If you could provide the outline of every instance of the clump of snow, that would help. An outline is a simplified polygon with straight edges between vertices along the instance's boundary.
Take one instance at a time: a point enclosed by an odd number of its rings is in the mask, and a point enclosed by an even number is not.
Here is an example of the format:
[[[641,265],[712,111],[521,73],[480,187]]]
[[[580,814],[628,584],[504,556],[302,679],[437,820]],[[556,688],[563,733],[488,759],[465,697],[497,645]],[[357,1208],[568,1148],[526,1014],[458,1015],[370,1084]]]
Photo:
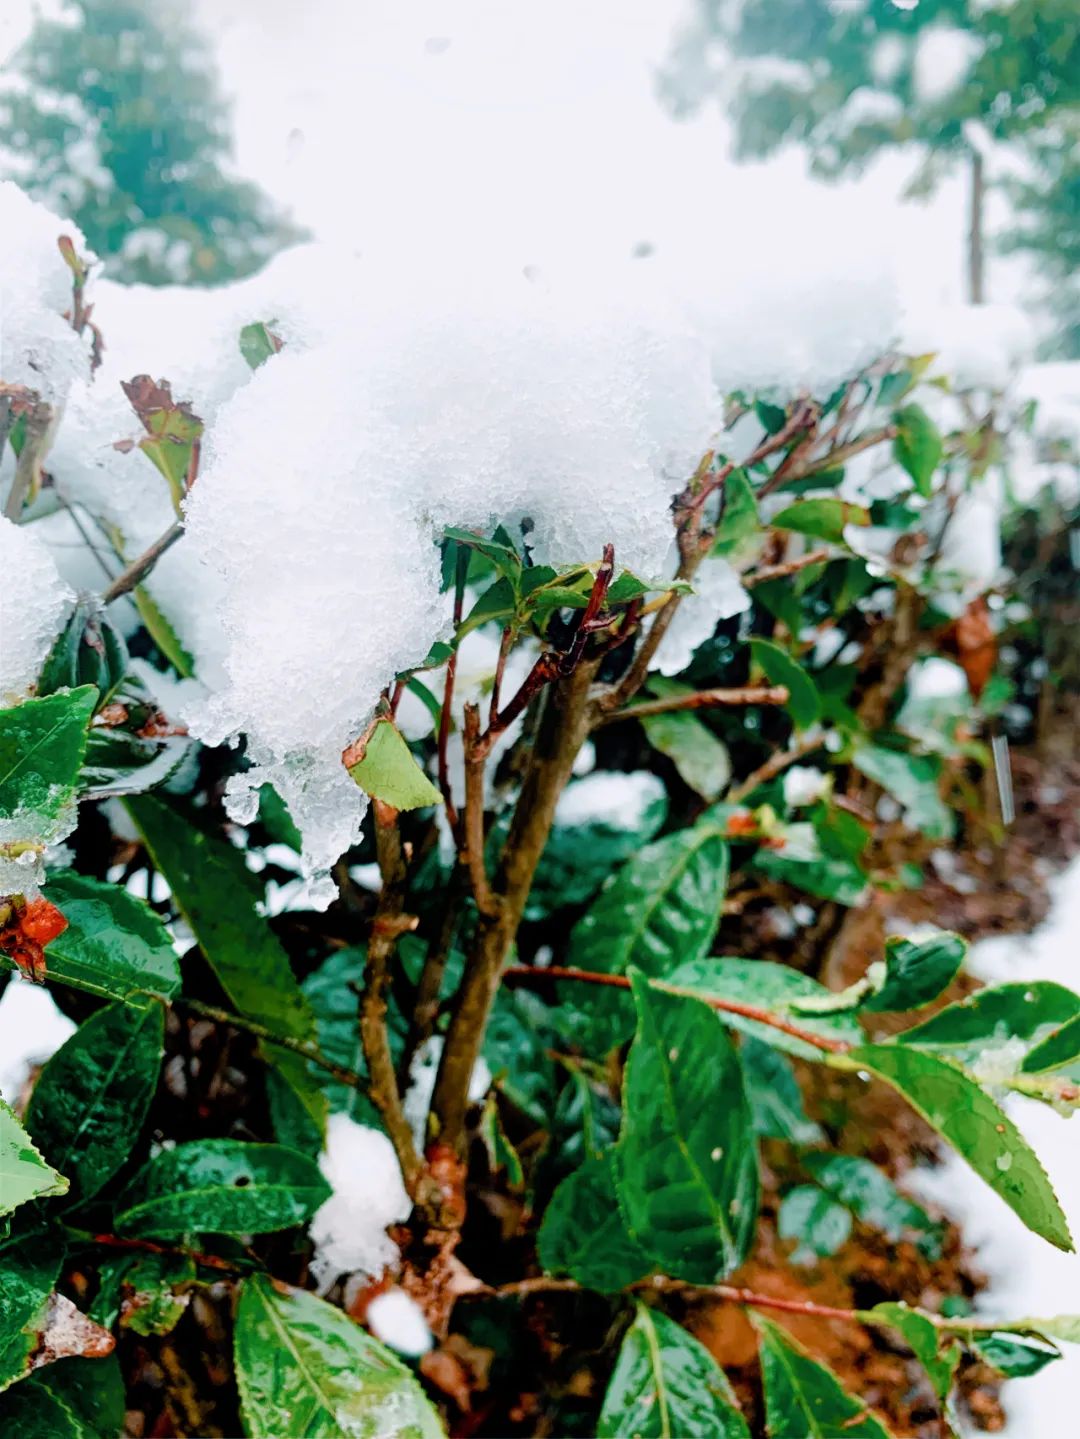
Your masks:
[[[909,700],[924,701],[961,697],[967,694],[968,686],[963,670],[956,664],[939,656],[931,656],[917,663],[909,672],[907,682]]]
[[[417,1146],[423,1149],[426,1139],[425,1128],[437,1077],[438,1068],[445,1042],[444,1037],[436,1035],[430,1038],[418,1049],[410,1065],[408,1086],[403,1097],[403,1112],[410,1125]],[[485,1096],[491,1085],[492,1075],[487,1062],[480,1056],[474,1066],[468,1090],[469,1103],[479,1103]]]
[[[342,1112],[328,1117],[326,1148],[319,1160],[321,1172],[334,1192],[313,1217],[309,1230],[316,1250],[311,1269],[322,1291],[328,1288],[340,1275],[361,1272],[376,1279],[400,1257],[397,1247],[385,1231],[389,1225],[406,1220],[412,1205],[405,1190],[398,1161],[389,1138],[381,1131],[360,1125]]]
[[[786,771],[783,781],[783,792],[785,804],[790,808],[806,807],[814,804],[828,795],[832,787],[831,777],[815,767],[801,766],[795,765]]]
[[[92,258],[79,229],[33,201],[11,181],[0,182],[0,233],[3,237],[3,262],[0,266],[0,382],[27,386],[51,403],[61,404],[75,378],[89,373],[90,337],[78,337],[63,316],[72,305],[72,276],[58,248],[58,239],[64,234],[74,242],[78,254]]]
[[[684,596],[674,617],[657,650],[654,667],[664,676],[675,676],[686,668],[698,647],[711,637],[719,622],[745,612],[751,607],[750,595],[743,586],[737,573],[725,558],[710,555],[702,563],[694,578],[694,594]]]
[[[0,999],[0,1093],[11,1106],[16,1105],[32,1068],[47,1061],[76,1029],[75,1023],[60,1011],[49,991],[18,976],[10,979]]]
[[[365,1318],[369,1328],[376,1338],[407,1357],[416,1358],[429,1351],[434,1341],[422,1311],[416,1301],[397,1286],[375,1296],[368,1306]]]
[[[664,800],[665,792],[663,782],[649,771],[620,772],[594,771],[583,778],[574,780],[563,792],[556,807],[555,824],[566,827],[593,825],[614,828],[633,829],[639,826],[650,809]]]
[[[984,389],[999,392],[1005,391],[1021,367],[1031,356],[1035,340],[1031,319],[1015,305],[940,305],[931,310],[912,309],[905,316],[901,331],[901,344],[905,353],[916,355],[934,353],[936,358],[929,373],[946,376],[957,390]]]
[[[73,591],[59,576],[53,558],[29,525],[18,525],[0,516],[0,618],[0,706],[10,705],[26,695],[37,680],[43,663],[59,630],[65,613],[75,598]]]
[[[945,24],[934,24],[924,28],[917,38],[913,69],[913,81],[916,97],[925,104],[934,104],[945,100],[953,94],[964,81],[973,65],[984,49],[984,41],[969,30],[964,30]]]
[[[937,562],[940,571],[957,579],[962,592],[969,597],[984,592],[998,578],[1002,564],[1001,541],[1001,518],[1003,498],[999,486],[988,476],[974,488],[960,495],[946,529]]]

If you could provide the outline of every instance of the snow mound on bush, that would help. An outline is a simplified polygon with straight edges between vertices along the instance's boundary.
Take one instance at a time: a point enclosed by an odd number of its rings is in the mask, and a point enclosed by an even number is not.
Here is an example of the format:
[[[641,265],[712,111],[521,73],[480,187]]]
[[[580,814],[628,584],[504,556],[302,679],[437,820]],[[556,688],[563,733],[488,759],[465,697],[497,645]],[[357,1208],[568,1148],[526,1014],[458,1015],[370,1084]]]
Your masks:
[[[19,526],[0,515],[0,576],[4,577],[0,590],[0,705],[10,705],[24,697],[37,680],[65,612],[74,599],[74,593],[59,576],[52,556],[30,528]]]

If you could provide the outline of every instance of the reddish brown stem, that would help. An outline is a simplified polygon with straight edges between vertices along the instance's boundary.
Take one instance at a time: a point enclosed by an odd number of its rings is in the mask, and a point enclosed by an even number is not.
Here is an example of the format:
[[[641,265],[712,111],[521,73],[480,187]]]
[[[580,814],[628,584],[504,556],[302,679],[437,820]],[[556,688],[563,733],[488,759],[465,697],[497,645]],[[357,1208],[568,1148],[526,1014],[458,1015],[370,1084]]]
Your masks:
[[[482,914],[495,915],[499,904],[490,886],[485,860],[484,808],[484,774],[486,753],[478,745],[480,726],[479,708],[473,704],[466,704],[464,711],[463,735],[465,764],[464,856],[468,869],[476,905]]]
[[[824,549],[816,549],[788,561],[772,565],[763,566],[742,576],[742,583],[745,588],[750,588],[768,581],[787,577],[815,564],[828,560],[829,552]]]
[[[815,1048],[832,1053],[846,1053],[851,1047],[847,1042],[830,1038],[814,1031],[803,1028],[766,1009],[732,1000],[724,999],[655,979],[652,986],[666,993],[700,1000],[718,1011],[737,1015],[779,1030]],[[511,966],[502,973],[504,981],[538,982],[563,980],[585,982],[627,990],[631,989],[631,981],[624,975],[585,970],[570,967],[550,966],[540,969],[527,966]]]
[[[707,689],[682,695],[673,695],[651,700],[646,700],[613,713],[601,714],[595,724],[600,726],[627,719],[638,719],[671,712],[719,707],[743,707],[755,705],[783,705],[789,700],[789,690],[784,686],[743,686],[745,687]]]

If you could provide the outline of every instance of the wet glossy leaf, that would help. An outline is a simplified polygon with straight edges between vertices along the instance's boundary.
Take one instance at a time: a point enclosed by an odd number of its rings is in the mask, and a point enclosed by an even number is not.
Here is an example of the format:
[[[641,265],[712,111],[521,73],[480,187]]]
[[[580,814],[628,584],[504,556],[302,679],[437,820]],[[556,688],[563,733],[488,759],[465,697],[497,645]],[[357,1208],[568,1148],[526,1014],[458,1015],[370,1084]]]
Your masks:
[[[635,1320],[625,1336],[605,1397],[597,1428],[599,1439],[621,1439],[632,1434],[637,1439],[684,1439],[688,1436],[707,1436],[711,1439],[749,1439],[749,1431],[728,1380],[707,1349],[676,1322],[660,1312],[638,1304]]]
[[[775,528],[790,530],[835,543],[842,543],[845,525],[867,526],[870,522],[870,514],[864,507],[833,497],[823,497],[798,501],[784,509],[770,521]]]
[[[743,1036],[739,1051],[745,1082],[752,1109],[754,1127],[758,1136],[784,1139],[799,1145],[817,1143],[824,1139],[824,1133],[819,1125],[808,1117],[793,1066],[786,1056],[770,1045],[748,1035]]]
[[[987,1060],[994,1050],[1006,1045],[1010,1046],[1007,1056],[1010,1071],[1018,1067],[1019,1059],[1014,1042],[1018,1040],[1036,1046],[1080,1015],[1080,998],[1065,987],[1049,981],[1034,981],[1027,984],[1015,982],[985,988],[949,1006],[927,1020],[897,1036],[898,1043],[947,1055],[964,1063]]]
[[[1057,1346],[1034,1335],[1019,1335],[996,1331],[988,1333],[980,1333],[969,1341],[972,1348],[988,1363],[1008,1378],[1026,1377],[1036,1374],[1050,1363],[1063,1357]]]
[[[91,1318],[110,1329],[117,1324],[145,1336],[170,1333],[186,1309],[189,1295],[186,1291],[196,1280],[196,1266],[192,1259],[180,1254],[123,1253],[106,1258],[99,1266],[99,1289],[90,1312]]]
[[[97,691],[91,685],[39,699],[28,699],[18,706],[0,710],[0,819],[12,819],[21,810],[33,815],[33,825],[46,832],[27,837],[49,839],[50,821],[56,821],[72,801],[87,742],[87,730],[97,699]]]
[[[1080,1058],[1080,1012],[1062,1024],[1029,1051],[1021,1066],[1022,1072],[1037,1073],[1072,1065]]]
[[[174,898],[234,1009],[285,1036],[310,1042],[316,1039],[314,1015],[292,972],[288,957],[258,908],[264,895],[258,879],[247,870],[242,853],[220,838],[199,829],[175,809],[153,796],[143,795],[125,802],[156,864],[169,883]],[[326,1100],[302,1056],[282,1047],[266,1044],[265,1053],[296,1094],[319,1134],[325,1127]]]
[[[98,690],[97,708],[103,706],[127,673],[128,651],[123,638],[103,610],[97,596],[83,596],[77,601],[74,612],[55,641],[43,665],[36,688],[38,696],[50,695],[59,690],[89,685]]]
[[[366,742],[363,757],[349,766],[349,774],[365,792],[399,810],[408,810],[443,803],[442,794],[426,776],[394,723],[386,718],[377,721]]]
[[[711,825],[700,825],[667,836],[645,847],[605,883],[600,893],[571,934],[568,964],[586,969],[624,974],[632,965],[650,976],[663,977],[682,963],[707,953],[719,924],[727,885],[729,852],[722,829]],[[596,1016],[608,1041],[615,1042],[629,1033],[634,1018],[626,995],[606,992],[594,995],[573,994],[570,1001]]]
[[[633,1240],[620,1210],[616,1194],[614,1153],[591,1157],[558,1186],[548,1206],[538,1236],[538,1255],[546,1273],[571,1276],[587,1288],[614,1293],[642,1278],[655,1267],[652,1258]]]
[[[950,839],[953,833],[953,819],[939,792],[941,761],[935,756],[918,756],[872,744],[859,744],[853,753],[852,761],[856,769],[882,787],[902,806],[906,822],[932,839]]]
[[[68,1179],[47,1164],[17,1117],[0,1097],[0,1216],[9,1214],[19,1206],[32,1200],[66,1193],[68,1187]]]
[[[0,1403],[0,1431],[19,1435],[19,1439],[115,1439],[124,1431],[125,1393],[119,1362],[114,1353],[100,1358],[69,1357],[59,1364],[51,1364],[8,1392]]]
[[[108,998],[125,999],[150,994],[170,999],[180,988],[179,964],[174,946],[159,916],[145,903],[120,886],[92,879],[69,870],[51,874],[46,891],[68,921],[68,928],[45,947],[48,972],[58,980]]]
[[[929,497],[932,492],[932,479],[943,453],[943,440],[935,424],[921,407],[915,404],[909,404],[896,411],[893,417],[897,432],[893,442],[893,456],[910,476],[920,494]]]
[[[924,941],[913,941],[903,938],[889,938],[885,946],[885,970],[881,986],[863,999],[861,1007],[867,1011],[882,1012],[917,1009],[935,999],[953,980],[963,963],[968,945],[959,935],[944,932]]]
[[[1068,1224],[1045,1171],[1019,1130],[975,1080],[954,1062],[896,1043],[863,1046],[852,1051],[849,1057],[859,1068],[867,1069],[895,1088],[1000,1196],[1029,1228],[1062,1250],[1073,1250]]]
[[[934,1221],[922,1207],[900,1192],[886,1174],[869,1160],[856,1156],[821,1151],[803,1155],[803,1169],[834,1199],[847,1207],[862,1222],[879,1230],[892,1240],[910,1239],[930,1258],[937,1258],[941,1249],[942,1226]]]
[[[761,1333],[760,1354],[766,1402],[766,1426],[770,1439],[852,1439],[890,1439],[889,1433],[860,1400],[845,1391],[836,1376],[830,1369],[814,1360],[783,1330],[763,1318],[756,1317],[755,1322]]]
[[[904,1304],[887,1302],[876,1305],[868,1314],[878,1319],[882,1319],[898,1331],[926,1371],[939,1398],[944,1398],[949,1391],[960,1357],[960,1348],[953,1343],[942,1349],[941,1342],[945,1337],[931,1319]]]
[[[767,848],[761,848],[754,856],[751,862],[752,867],[776,880],[780,880],[819,898],[835,901],[846,906],[858,905],[866,897],[868,881],[862,870],[849,859],[825,855],[805,859]]]
[[[173,737],[162,740],[145,739],[122,730],[95,728],[90,731],[84,763],[79,776],[79,791],[82,799],[102,799],[146,792],[162,784],[174,774],[188,752],[189,743],[184,737]]]
[[[834,1255],[849,1238],[852,1227],[852,1216],[849,1210],[832,1199],[821,1189],[814,1185],[798,1185],[784,1196],[778,1216],[778,1232],[781,1239],[797,1241],[797,1246],[790,1256],[793,1263],[813,1263],[815,1259]]]
[[[653,989],[639,971],[630,972],[638,1021],[634,1042],[627,1061],[623,1091],[623,1122],[617,1149],[617,1186],[621,1204],[630,1232],[667,1274],[706,1285],[730,1273],[746,1256],[755,1231],[759,1198],[757,1149],[738,1056],[715,1012],[697,1000],[669,995]]]
[[[234,1355],[245,1430],[254,1439],[280,1439],[281,1435],[294,1434],[316,1439],[443,1439],[443,1429],[434,1410],[413,1375],[397,1358],[339,1310],[305,1291],[280,1292],[263,1276],[253,1276],[243,1282],[234,1335]]]
[[[5,1389],[29,1372],[31,1357],[38,1348],[45,1324],[48,1302],[60,1271],[63,1255],[61,1249],[44,1237],[33,1236],[4,1246],[0,1253],[3,1282],[0,1286],[0,1390]]]
[[[727,748],[699,717],[689,712],[674,712],[644,717],[641,722],[649,743],[658,751],[670,758],[683,781],[702,798],[712,801],[726,789],[731,777],[731,763]],[[650,683],[650,690],[659,690],[657,683]]]
[[[171,1238],[198,1232],[229,1234],[266,1233],[304,1223],[331,1194],[314,1160],[280,1145],[249,1143],[226,1139],[194,1140],[159,1153],[140,1171],[117,1202],[116,1229],[122,1233]]]
[[[555,1065],[550,1052],[556,1042],[552,1013],[536,995],[501,988],[496,995],[483,1040],[483,1056],[501,1093],[542,1128],[548,1129],[552,1122],[557,1082]]]
[[[27,1127],[53,1163],[69,1177],[72,1198],[87,1199],[95,1195],[128,1158],[138,1136],[156,1087],[163,1053],[164,1010],[156,1003],[142,1009],[118,1003],[106,1006],[86,1020],[49,1060],[36,1082],[26,1114]]]
[[[195,672],[194,659],[181,642],[173,625],[145,585],[140,585],[133,591],[133,597],[140,619],[156,645],[181,676],[192,677]]]
[[[713,543],[713,553],[723,556],[738,554],[749,548],[753,539],[762,534],[753,489],[743,469],[735,469],[725,480],[723,490],[723,508],[720,520],[717,526]]]
[[[786,686],[790,694],[786,707],[798,729],[807,729],[821,718],[821,699],[815,684],[806,671],[787,651],[771,641],[756,638],[751,640],[751,648],[755,664],[761,668],[771,683]]]
[[[700,959],[680,966],[667,976],[665,982],[707,998],[726,999],[766,1010],[790,1021],[802,1029],[831,1040],[858,1045],[864,1035],[857,1021],[849,1014],[822,1015],[797,1013],[795,1007],[806,998],[827,995],[829,991],[809,977],[787,966],[767,961],[729,957],[714,959]],[[810,1043],[761,1021],[721,1011],[719,1017],[727,1025],[801,1058],[820,1059],[821,1050]]]

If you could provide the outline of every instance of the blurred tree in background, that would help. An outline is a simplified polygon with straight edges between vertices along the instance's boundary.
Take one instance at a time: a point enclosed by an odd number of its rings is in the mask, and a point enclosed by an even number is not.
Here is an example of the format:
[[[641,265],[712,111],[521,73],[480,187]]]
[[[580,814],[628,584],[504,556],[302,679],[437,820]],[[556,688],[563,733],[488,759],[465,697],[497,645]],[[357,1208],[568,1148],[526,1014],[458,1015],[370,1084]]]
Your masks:
[[[57,19],[39,16],[27,41],[11,59],[0,93],[0,133],[4,134],[6,172],[28,192],[78,223],[114,278],[152,283],[213,284],[249,273],[300,234],[258,188],[229,174],[228,110],[218,91],[211,52],[174,0],[71,0]]]
[[[971,167],[971,197],[967,266],[969,299],[984,301],[984,158],[997,144],[1014,143],[1030,179],[1016,185],[1015,200],[1023,214],[1022,224],[1005,241],[1012,249],[1028,249],[1053,281],[1076,267],[1078,165],[1063,154],[1062,136],[1074,132],[1080,99],[1080,9],[1075,0],[763,0],[694,0],[693,17],[673,48],[661,85],[674,110],[689,113],[713,96],[729,111],[735,125],[737,153],[743,158],[764,158],[788,141],[806,145],[814,170],[829,177],[861,169],[885,147],[918,145],[925,153],[910,192],[926,193],[960,161]],[[1059,251],[1061,233],[1074,236],[1072,250]]]

